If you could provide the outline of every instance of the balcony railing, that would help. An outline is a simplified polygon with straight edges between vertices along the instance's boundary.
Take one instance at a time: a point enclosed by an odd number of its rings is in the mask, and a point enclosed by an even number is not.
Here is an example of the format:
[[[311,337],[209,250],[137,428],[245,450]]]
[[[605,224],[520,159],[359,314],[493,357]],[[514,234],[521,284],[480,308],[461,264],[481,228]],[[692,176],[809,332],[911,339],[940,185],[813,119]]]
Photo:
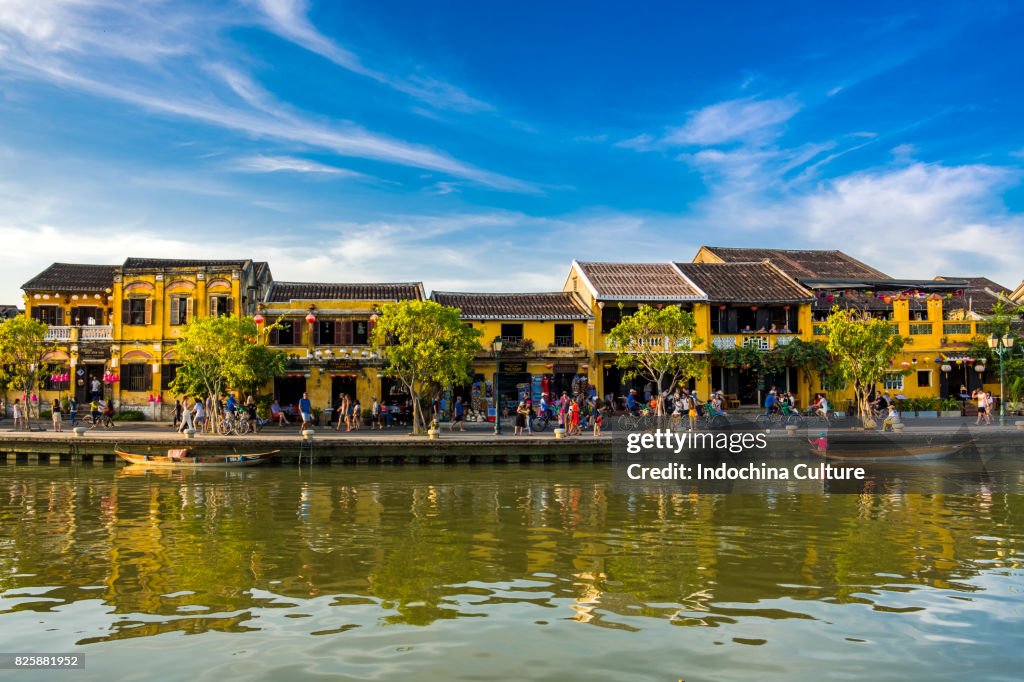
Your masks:
[[[909,335],[913,336],[920,335],[928,335],[932,334],[933,326],[931,323],[911,323],[909,326]]]
[[[712,335],[712,347],[722,349],[728,349],[738,346],[756,348],[760,350],[769,350],[773,348],[786,345],[794,341],[798,336],[794,334],[739,334],[719,335]]]
[[[103,326],[84,326],[79,328],[79,340],[83,342],[92,341],[111,341],[113,327],[108,324]]]
[[[80,327],[72,326],[48,326],[43,341],[52,342],[71,342],[78,341],[83,342],[112,341],[112,326],[108,325],[98,326],[93,325]]]
[[[570,335],[568,336],[560,336],[556,335],[554,338],[554,347],[558,347],[562,348],[574,346],[574,337]]]

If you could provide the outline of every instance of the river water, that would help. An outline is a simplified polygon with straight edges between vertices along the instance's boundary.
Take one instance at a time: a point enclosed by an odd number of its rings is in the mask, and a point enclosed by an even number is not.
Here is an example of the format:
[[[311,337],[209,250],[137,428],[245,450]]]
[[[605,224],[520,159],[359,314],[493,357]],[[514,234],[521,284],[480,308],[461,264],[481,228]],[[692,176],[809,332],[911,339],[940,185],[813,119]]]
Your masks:
[[[859,496],[850,494],[676,495],[649,496],[614,493],[609,465],[387,468],[270,468],[261,470],[139,473],[110,466],[7,466],[0,466],[0,653],[85,653],[83,671],[0,671],[0,678],[23,680],[636,680],[1020,680],[1024,671],[1024,496],[1009,494]]]

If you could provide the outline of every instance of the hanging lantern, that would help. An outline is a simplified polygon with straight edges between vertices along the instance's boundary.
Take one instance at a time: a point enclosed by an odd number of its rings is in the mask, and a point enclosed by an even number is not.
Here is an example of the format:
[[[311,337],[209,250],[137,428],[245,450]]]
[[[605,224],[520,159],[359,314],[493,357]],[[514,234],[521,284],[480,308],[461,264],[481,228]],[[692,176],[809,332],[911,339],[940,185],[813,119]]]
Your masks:
[[[262,325],[264,322],[264,318],[261,313],[257,313],[253,318],[254,322],[258,325]]]
[[[952,369],[951,365],[947,364],[942,364],[940,368],[942,372],[947,373],[951,372],[953,370]]]
[[[754,305],[752,307],[751,305],[751,310],[755,312],[758,310],[758,306]]]
[[[784,305],[783,308],[783,310],[787,312],[790,310],[790,306],[788,305]]]
[[[828,294],[826,298],[827,302],[831,303],[834,301],[834,297],[832,294]]]
[[[310,324],[312,324],[316,322],[316,317],[312,311],[309,311],[305,317],[305,321]]]
[[[912,357],[911,362],[913,365],[917,365],[918,361],[916,357]]]
[[[884,299],[883,299],[886,304],[891,304],[893,300],[891,296],[885,296]]]
[[[905,367],[905,368],[910,366],[910,363],[906,361],[902,361],[901,364],[901,366]]]
[[[720,311],[725,311],[727,308],[727,306],[725,305],[720,305],[719,308]]]
[[[986,369],[984,365],[978,364],[974,365],[974,370],[979,374],[983,373]]]

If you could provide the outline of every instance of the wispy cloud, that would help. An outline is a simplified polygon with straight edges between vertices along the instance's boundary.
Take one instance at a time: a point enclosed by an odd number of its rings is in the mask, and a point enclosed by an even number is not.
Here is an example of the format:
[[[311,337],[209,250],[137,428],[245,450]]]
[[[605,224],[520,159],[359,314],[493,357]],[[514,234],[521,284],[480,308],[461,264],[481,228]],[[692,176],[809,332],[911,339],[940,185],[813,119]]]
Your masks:
[[[217,29],[238,22],[238,17],[197,17],[180,11],[175,4],[152,2],[136,6],[104,0],[56,0],[49,5],[52,11],[40,11],[38,3],[22,0],[0,4],[0,43],[6,50],[0,69],[24,78],[42,80],[59,87],[69,87],[168,116],[184,118],[263,139],[295,143],[349,156],[435,171],[503,191],[535,192],[540,190],[530,183],[483,169],[426,146],[375,133],[353,123],[323,120],[296,110],[278,100],[244,71],[229,64],[230,51],[218,43]],[[311,41],[308,23],[287,23],[304,4],[278,1],[266,4],[279,10],[275,15],[295,36]],[[109,60],[126,60],[139,63],[135,70],[111,69]],[[105,27],[111,24],[126,29],[115,33],[122,37],[105,41]],[[155,20],[153,9],[164,10],[165,24]],[[331,52],[340,62],[346,59],[344,49]],[[230,94],[237,102],[228,102],[225,95]]]
[[[308,17],[309,3],[305,0],[254,0],[256,7],[261,11],[264,18],[263,25],[275,34],[327,59],[337,65],[352,72],[369,78],[438,108],[466,112],[488,111],[492,109],[490,105],[470,96],[463,90],[451,84],[427,75],[415,74],[405,77],[396,76],[368,66],[354,53],[325,35],[315,27]]]
[[[306,159],[290,156],[274,156],[256,155],[237,159],[229,166],[232,170],[255,173],[269,173],[282,171],[302,173],[323,174],[349,178],[367,177],[364,174],[347,169]]]

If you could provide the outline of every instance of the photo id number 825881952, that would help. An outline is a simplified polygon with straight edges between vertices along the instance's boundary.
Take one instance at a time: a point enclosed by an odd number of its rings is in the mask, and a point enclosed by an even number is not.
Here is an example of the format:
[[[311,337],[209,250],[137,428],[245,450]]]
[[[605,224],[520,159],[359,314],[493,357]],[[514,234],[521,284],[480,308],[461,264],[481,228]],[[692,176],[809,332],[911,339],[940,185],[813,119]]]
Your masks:
[[[0,652],[0,669],[49,669],[84,668],[84,654],[61,653],[55,654],[35,654],[25,653],[5,654]]]

